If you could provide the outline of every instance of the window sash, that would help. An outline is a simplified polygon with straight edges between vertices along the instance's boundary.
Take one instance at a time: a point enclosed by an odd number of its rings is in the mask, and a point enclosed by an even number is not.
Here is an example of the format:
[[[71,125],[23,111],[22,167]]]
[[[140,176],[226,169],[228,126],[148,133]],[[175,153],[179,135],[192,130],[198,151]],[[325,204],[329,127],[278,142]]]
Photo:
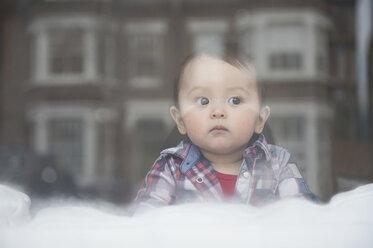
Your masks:
[[[49,151],[52,155],[56,161],[56,166],[59,168],[77,175],[81,174],[82,170],[83,158],[83,120],[75,118],[77,119],[52,119],[48,121],[48,143]]]
[[[89,17],[48,17],[34,20],[29,28],[32,33],[31,64],[31,82],[38,85],[74,84],[79,83],[90,83],[95,81],[97,73],[97,54],[98,50],[97,43],[97,28],[100,21]]]
[[[130,57],[130,64],[131,64],[129,73],[131,78],[148,77],[159,77],[160,73],[160,62],[161,38],[159,35],[151,34],[135,34],[130,37],[130,51],[129,49]]]
[[[269,68],[272,70],[279,70],[283,71],[292,70],[301,70],[303,67],[303,57],[301,53],[297,52],[276,52],[269,55]]]
[[[217,33],[195,33],[194,36],[194,42],[193,46],[194,51],[203,52],[204,52],[218,56],[223,56],[225,52],[223,36],[221,34]]]
[[[82,74],[84,71],[84,31],[79,28],[56,28],[48,30],[48,58],[47,62],[49,65],[49,74],[55,75],[60,74]]]
[[[306,34],[303,26],[295,23],[280,23],[278,24],[272,24],[267,27],[266,37],[267,43],[266,47],[267,53],[267,65],[269,69],[274,72],[279,72],[283,71],[288,72],[300,72],[304,70],[305,58],[306,53],[304,47]]]

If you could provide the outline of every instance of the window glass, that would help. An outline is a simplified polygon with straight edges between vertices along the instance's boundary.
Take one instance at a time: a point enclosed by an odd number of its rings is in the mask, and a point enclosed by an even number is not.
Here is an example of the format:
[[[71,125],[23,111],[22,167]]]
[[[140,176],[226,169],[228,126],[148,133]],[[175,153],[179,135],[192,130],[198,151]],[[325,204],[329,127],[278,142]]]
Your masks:
[[[298,71],[302,70],[304,62],[304,49],[303,47],[305,43],[304,37],[305,35],[304,28],[300,25],[289,23],[285,23],[281,24],[272,24],[267,27],[267,35],[266,40],[268,55],[268,66],[270,70],[277,71]]]
[[[326,72],[327,62],[327,34],[325,30],[320,28],[316,34],[317,35],[316,42],[316,48],[317,52],[316,57],[315,63],[316,61],[316,66],[315,66],[318,71],[324,73]]]
[[[82,139],[83,125],[82,120],[76,119],[51,119],[48,124],[48,146],[50,150],[50,154],[52,154],[55,160],[57,167],[66,169],[76,175],[80,174],[81,170],[82,160],[83,156],[82,151]]]
[[[340,79],[344,79],[349,76],[347,74],[348,70],[348,66],[347,61],[348,61],[346,47],[343,45],[340,44],[336,46],[334,50],[335,56],[335,74],[336,78]]]
[[[269,66],[271,70],[299,70],[302,68],[303,64],[303,59],[301,54],[296,52],[280,52],[276,53],[277,52],[270,54],[270,58],[269,60],[270,66]]]
[[[146,30],[142,31],[136,30],[136,32],[129,33],[128,40],[128,48],[127,53],[129,57],[128,64],[128,72],[129,82],[132,87],[139,88],[153,88],[157,87],[161,84],[162,80],[163,60],[162,58],[163,54],[163,36],[157,32],[154,32]],[[141,26],[138,27],[141,29]]]
[[[165,127],[162,121],[156,120],[140,120],[137,125],[137,130],[138,154],[137,172],[135,177],[138,181],[142,180],[146,173],[159,155],[164,139]]]
[[[84,83],[93,82],[97,74],[102,74],[102,66],[99,67],[98,58],[101,54],[99,50],[102,46],[98,38],[98,28],[99,21],[87,16],[78,17],[74,16],[68,17],[48,17],[36,19],[29,25],[32,37],[31,62],[31,74],[33,83],[42,85],[49,84]],[[101,55],[100,59],[105,57]]]
[[[132,78],[137,77],[158,77],[160,70],[159,65],[160,59],[158,50],[161,49],[161,44],[159,35],[151,34],[145,34],[135,34],[130,37],[130,49],[129,51],[131,55],[130,60],[131,65],[130,74]]]
[[[48,60],[51,74],[69,74],[82,73],[83,71],[84,54],[83,53],[83,33],[82,29],[76,28],[66,28],[64,29],[53,29],[48,31],[49,37],[49,56]]]
[[[241,54],[247,58],[253,63],[254,63],[254,45],[253,38],[254,40],[253,31],[251,30],[245,30],[241,36],[240,36],[238,45],[240,54]]]
[[[302,175],[306,178],[307,166],[308,165],[306,156],[307,146],[308,146],[305,132],[306,126],[305,117],[297,115],[292,116],[288,116],[272,116],[270,120],[270,128],[272,129],[273,135],[277,145],[284,147],[289,150],[294,157],[297,162],[297,165]]]
[[[271,117],[270,124],[271,122],[271,128],[273,128],[275,137],[278,137],[283,140],[289,140],[298,141],[304,139],[305,131],[305,121],[304,117],[300,116],[293,116],[289,117],[285,116],[284,117],[276,116],[275,117]]]
[[[196,33],[194,39],[194,51],[203,52],[220,56],[224,55],[224,45],[223,38],[221,35],[212,33]]]

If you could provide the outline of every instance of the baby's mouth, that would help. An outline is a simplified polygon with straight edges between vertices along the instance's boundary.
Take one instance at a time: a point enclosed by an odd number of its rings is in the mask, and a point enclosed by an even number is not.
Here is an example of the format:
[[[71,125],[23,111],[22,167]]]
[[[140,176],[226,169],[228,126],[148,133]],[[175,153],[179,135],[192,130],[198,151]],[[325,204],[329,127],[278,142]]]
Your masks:
[[[228,129],[221,125],[218,125],[214,127],[210,130],[210,132],[215,131],[228,131]]]

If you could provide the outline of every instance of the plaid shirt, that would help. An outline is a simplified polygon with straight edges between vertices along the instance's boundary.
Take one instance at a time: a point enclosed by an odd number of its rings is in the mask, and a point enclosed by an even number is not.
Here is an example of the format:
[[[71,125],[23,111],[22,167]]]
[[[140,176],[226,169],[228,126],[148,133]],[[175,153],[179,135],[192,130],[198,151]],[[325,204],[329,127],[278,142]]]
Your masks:
[[[161,152],[161,154],[147,174],[143,184],[134,202],[135,211],[141,211],[154,207],[189,202],[224,202],[224,197],[221,186],[212,166],[206,158],[200,153],[199,148],[192,143],[188,138],[180,143],[177,147],[167,149]],[[232,201],[259,206],[277,199],[289,197],[300,197],[314,200],[315,198],[308,189],[290,153],[286,150],[278,146],[268,145],[262,133],[255,142],[244,151],[243,156],[243,161],[237,179],[234,195]]]

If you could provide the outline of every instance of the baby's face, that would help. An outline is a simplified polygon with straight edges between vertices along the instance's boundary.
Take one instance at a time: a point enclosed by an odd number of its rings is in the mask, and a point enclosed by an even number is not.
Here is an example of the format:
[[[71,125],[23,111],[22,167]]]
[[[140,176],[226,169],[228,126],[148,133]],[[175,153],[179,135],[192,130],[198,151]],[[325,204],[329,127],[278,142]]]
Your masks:
[[[254,132],[260,133],[267,118],[266,116],[263,123],[260,117],[260,102],[257,87],[254,76],[245,70],[234,67],[226,62],[213,57],[203,56],[193,60],[187,65],[181,78],[179,96],[179,108],[176,113],[171,112],[178,126],[180,132],[187,135],[202,151],[206,151],[210,153],[225,154],[233,153],[246,148],[248,143]]]

